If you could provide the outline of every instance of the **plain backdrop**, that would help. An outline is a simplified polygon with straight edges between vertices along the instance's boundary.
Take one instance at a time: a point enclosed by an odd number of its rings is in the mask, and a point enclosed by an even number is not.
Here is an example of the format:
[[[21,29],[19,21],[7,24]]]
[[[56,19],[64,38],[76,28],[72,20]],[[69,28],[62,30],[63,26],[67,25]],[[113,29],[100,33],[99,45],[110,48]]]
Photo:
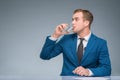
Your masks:
[[[0,0],[0,75],[8,75],[19,76],[17,75],[24,76],[22,75],[27,76],[42,75],[40,76],[49,75],[58,76],[61,72],[62,64],[63,66],[62,59],[62,55],[60,55],[50,60],[43,60],[39,58],[40,52],[47,36],[51,35],[54,31],[55,27],[59,24],[64,23],[70,23],[72,20],[73,11],[78,8],[86,9],[91,11],[92,12],[94,16],[94,20],[91,27],[91,31],[98,36],[107,40],[110,55],[112,66],[112,75],[120,75],[120,45],[120,31],[119,33],[120,27],[120,7],[119,9],[120,4],[120,0]]]

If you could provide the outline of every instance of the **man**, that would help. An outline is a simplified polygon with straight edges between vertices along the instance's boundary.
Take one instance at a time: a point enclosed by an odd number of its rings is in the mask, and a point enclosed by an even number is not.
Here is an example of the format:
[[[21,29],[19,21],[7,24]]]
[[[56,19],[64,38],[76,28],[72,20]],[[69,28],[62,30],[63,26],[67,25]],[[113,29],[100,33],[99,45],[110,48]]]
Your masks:
[[[61,53],[63,53],[63,65],[61,75],[64,76],[71,76],[75,75],[84,76],[109,76],[111,73],[111,66],[108,49],[107,46],[107,42],[104,40],[96,36],[90,31],[90,27],[93,20],[93,16],[92,13],[87,10],[80,9],[76,9],[73,14],[72,21],[72,27],[73,25],[72,31],[75,33],[71,34],[68,34],[68,32],[63,30],[69,25],[67,24],[61,24],[57,26],[54,32],[51,36],[48,36],[44,45],[42,49],[40,57],[43,59],[47,60],[52,58],[60,54]],[[63,35],[64,35],[61,40],[57,42],[57,39]],[[66,34],[68,35],[65,35]],[[80,44],[82,45],[79,45]],[[79,47],[80,46],[82,47]]]

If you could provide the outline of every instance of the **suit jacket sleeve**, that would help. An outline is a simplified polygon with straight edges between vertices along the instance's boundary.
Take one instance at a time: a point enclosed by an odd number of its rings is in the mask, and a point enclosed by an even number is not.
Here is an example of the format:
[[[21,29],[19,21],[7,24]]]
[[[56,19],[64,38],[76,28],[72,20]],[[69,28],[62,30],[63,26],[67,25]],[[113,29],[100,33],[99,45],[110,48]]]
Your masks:
[[[62,49],[59,44],[56,43],[56,41],[53,41],[49,39],[49,35],[46,39],[45,43],[42,49],[40,56],[40,58],[47,60],[52,58],[58,55],[62,52]]]
[[[109,54],[107,46],[107,42],[104,40],[102,40],[102,42],[101,40],[99,44],[101,45],[98,47],[99,58],[98,63],[98,65],[93,68],[89,68],[93,73],[94,75],[92,76],[107,76],[111,74],[111,65],[110,61]]]

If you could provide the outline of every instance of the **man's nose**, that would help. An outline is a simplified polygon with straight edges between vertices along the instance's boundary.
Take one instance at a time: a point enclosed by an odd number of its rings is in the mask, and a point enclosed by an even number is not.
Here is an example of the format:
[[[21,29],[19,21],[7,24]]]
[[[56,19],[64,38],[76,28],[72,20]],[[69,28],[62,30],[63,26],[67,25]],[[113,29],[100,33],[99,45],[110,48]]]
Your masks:
[[[73,20],[72,23],[72,25],[76,22]]]

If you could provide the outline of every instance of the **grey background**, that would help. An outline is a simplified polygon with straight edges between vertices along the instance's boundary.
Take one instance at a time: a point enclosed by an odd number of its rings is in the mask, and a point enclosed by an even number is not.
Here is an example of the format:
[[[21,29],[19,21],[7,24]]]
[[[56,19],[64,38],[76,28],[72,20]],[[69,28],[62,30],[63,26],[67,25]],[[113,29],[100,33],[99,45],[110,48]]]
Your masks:
[[[62,55],[57,56],[57,57],[47,61],[42,60],[39,58],[40,52],[45,41],[46,36],[50,35],[53,33],[54,29],[58,24],[63,23],[70,23],[71,21],[73,11],[78,8],[88,9],[89,10],[93,13],[94,17],[94,21],[92,25],[92,32],[98,36],[107,40],[109,49],[112,66],[112,75],[120,75],[120,61],[119,63],[120,57],[120,48],[120,44],[119,40],[120,40],[119,34],[120,26],[119,27],[120,19],[120,10],[119,6],[120,4],[120,0],[0,0],[0,75],[13,75],[18,76],[16,75],[25,76],[29,76],[40,75],[42,76],[47,75],[51,75],[56,76],[60,74],[62,66]]]

